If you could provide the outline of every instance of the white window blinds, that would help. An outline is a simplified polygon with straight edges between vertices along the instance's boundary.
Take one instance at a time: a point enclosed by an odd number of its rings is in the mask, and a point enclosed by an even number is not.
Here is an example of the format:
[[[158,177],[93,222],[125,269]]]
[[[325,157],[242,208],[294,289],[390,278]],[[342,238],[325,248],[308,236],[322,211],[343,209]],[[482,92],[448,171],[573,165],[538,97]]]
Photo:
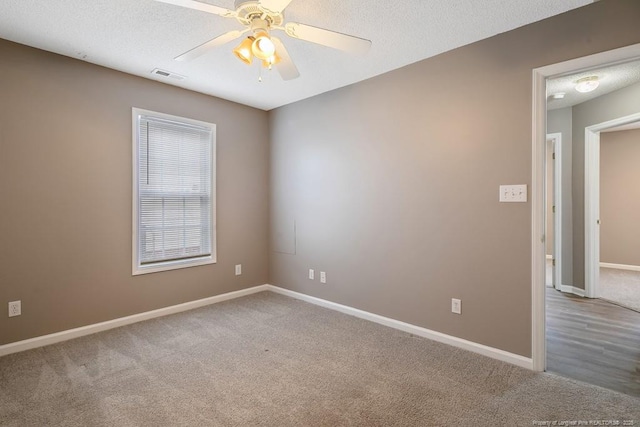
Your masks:
[[[212,173],[213,128],[186,122],[148,115],[141,114],[137,116],[137,256],[138,268],[156,264],[182,264],[191,260],[212,259],[213,220]]]

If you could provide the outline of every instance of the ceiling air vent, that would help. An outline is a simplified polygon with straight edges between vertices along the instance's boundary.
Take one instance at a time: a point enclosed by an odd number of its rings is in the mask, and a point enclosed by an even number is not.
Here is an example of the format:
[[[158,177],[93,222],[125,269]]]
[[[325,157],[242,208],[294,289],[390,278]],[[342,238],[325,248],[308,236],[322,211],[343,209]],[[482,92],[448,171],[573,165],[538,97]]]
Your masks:
[[[170,78],[178,80],[185,80],[186,78],[187,77],[168,71],[159,69],[155,68],[157,69],[152,70],[151,74],[152,74],[163,77]]]

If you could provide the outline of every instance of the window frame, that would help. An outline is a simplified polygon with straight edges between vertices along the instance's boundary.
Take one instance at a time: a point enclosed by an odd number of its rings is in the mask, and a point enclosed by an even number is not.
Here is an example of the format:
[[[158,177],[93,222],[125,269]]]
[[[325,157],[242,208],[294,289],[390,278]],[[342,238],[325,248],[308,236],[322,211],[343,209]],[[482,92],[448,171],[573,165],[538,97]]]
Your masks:
[[[137,275],[186,268],[217,263],[216,220],[216,124],[197,120],[133,107],[132,112],[132,243],[132,275]],[[211,149],[210,170],[211,174],[210,215],[211,222],[210,227],[210,233],[211,255],[188,259],[161,261],[151,263],[141,264],[140,256],[139,215],[140,192],[139,183],[139,151],[140,143],[139,132],[141,116],[145,116],[178,123],[208,128],[211,130]]]

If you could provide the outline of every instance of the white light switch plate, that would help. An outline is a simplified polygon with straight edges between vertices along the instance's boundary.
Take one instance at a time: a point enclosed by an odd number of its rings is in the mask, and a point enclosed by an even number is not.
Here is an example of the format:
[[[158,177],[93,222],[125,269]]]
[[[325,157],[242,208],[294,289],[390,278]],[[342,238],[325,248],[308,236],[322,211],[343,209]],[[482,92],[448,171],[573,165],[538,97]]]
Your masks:
[[[527,185],[525,184],[523,185],[500,185],[499,202],[527,202]]]

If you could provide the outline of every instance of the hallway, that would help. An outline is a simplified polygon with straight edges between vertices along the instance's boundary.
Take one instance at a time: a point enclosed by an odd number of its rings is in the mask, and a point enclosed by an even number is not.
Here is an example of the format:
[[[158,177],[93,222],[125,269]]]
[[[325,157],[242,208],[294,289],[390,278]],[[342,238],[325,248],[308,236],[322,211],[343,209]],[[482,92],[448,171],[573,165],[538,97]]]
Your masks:
[[[635,396],[640,396],[640,313],[610,303],[601,299],[590,299],[562,293],[551,288],[546,288],[547,371]]]

